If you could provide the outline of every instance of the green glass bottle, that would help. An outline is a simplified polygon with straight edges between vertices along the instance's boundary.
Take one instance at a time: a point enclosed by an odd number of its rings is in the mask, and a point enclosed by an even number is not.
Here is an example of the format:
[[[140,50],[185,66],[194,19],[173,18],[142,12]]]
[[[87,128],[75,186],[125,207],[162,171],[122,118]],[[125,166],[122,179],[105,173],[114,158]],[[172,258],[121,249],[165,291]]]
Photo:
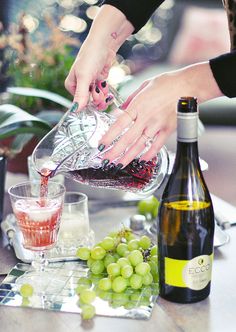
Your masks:
[[[181,97],[178,102],[177,111],[177,147],[176,156],[172,172],[163,193],[159,208],[158,223],[158,236],[159,258],[158,264],[160,281],[160,296],[170,301],[182,303],[190,303],[199,301],[204,299],[210,294],[211,275],[213,256],[214,216],[212,201],[201,171],[198,152],[198,111],[196,98],[190,97]]]

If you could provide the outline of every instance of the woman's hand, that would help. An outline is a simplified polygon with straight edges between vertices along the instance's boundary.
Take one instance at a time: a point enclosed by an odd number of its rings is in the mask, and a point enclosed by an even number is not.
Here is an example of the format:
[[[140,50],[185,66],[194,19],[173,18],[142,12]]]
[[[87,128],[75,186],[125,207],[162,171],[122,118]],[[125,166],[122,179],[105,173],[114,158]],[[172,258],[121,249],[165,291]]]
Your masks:
[[[104,163],[112,162],[122,164],[121,167],[125,166],[141,153],[146,147],[146,152],[141,156],[140,160],[150,160],[158,153],[176,127],[176,106],[179,98],[185,96],[192,96],[197,97],[199,103],[222,95],[216,83],[209,66],[208,62],[187,67],[173,72],[162,74],[144,82],[126,101],[123,105],[124,113],[116,121],[100,141],[100,145],[99,150],[101,151],[112,143],[114,139],[120,136],[125,129],[126,131],[112,148],[104,154],[103,159]]]
[[[113,50],[108,48],[104,46],[99,45],[96,49],[98,51],[94,51],[94,43],[90,42],[89,38],[86,39],[77,56],[73,65],[72,66],[68,76],[65,81],[65,86],[68,91],[74,96],[74,102],[78,102],[79,106],[79,109],[81,109],[87,105],[89,98],[91,92],[93,100],[98,108],[99,109],[105,109],[107,106],[105,101],[107,97],[108,89],[105,80],[107,78],[109,71],[114,59],[116,54]]]
[[[107,102],[109,102],[107,86],[102,86],[105,84],[104,81],[107,77],[111,66],[115,58],[117,51],[127,38],[134,30],[134,28],[121,11],[110,5],[103,5],[100,9],[92,24],[89,33],[80,50],[77,56],[65,81],[65,87],[74,97],[74,101],[79,104],[78,110],[80,110],[87,105],[90,94],[91,93],[94,102],[98,109],[103,109],[107,108]]]

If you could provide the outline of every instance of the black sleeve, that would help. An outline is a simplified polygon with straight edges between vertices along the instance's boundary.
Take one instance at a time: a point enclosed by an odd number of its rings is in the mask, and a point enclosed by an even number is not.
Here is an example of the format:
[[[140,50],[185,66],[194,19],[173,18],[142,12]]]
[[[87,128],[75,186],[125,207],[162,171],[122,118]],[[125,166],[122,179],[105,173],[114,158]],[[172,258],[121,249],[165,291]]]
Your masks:
[[[228,53],[212,59],[209,61],[212,72],[215,79],[220,89],[224,95],[231,98],[236,97],[236,51],[232,51],[231,53]]]
[[[150,17],[153,13],[164,1],[165,0],[104,0],[102,4],[108,4],[113,6],[120,10],[122,12],[123,12],[126,17],[131,23],[134,26],[135,30],[133,33],[135,33],[144,26]]]

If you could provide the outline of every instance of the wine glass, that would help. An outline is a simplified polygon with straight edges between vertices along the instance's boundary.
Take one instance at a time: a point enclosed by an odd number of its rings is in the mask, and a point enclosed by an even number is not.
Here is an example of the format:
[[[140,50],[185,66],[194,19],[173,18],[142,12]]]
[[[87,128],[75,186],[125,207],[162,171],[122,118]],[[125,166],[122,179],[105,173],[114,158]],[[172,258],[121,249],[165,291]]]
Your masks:
[[[46,270],[48,263],[46,256],[46,251],[54,246],[57,240],[64,200],[65,188],[62,184],[54,182],[49,182],[48,184],[46,197],[40,197],[41,181],[28,181],[11,186],[8,190],[13,210],[18,227],[22,234],[23,244],[24,248],[34,252],[34,257],[31,264],[31,268],[22,276],[17,279],[17,284],[20,285],[27,283],[31,284],[38,292],[43,292],[44,289],[50,275]]]

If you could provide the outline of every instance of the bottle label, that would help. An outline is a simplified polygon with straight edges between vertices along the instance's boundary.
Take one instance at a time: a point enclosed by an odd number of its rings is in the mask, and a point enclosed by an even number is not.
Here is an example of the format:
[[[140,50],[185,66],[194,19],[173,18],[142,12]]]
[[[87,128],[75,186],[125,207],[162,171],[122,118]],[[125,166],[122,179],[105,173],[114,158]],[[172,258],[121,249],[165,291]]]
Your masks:
[[[190,260],[183,260],[173,259],[165,256],[165,283],[171,286],[188,288],[194,290],[200,290],[205,288],[211,280],[212,265],[213,259],[213,255],[204,255],[198,256]]]

